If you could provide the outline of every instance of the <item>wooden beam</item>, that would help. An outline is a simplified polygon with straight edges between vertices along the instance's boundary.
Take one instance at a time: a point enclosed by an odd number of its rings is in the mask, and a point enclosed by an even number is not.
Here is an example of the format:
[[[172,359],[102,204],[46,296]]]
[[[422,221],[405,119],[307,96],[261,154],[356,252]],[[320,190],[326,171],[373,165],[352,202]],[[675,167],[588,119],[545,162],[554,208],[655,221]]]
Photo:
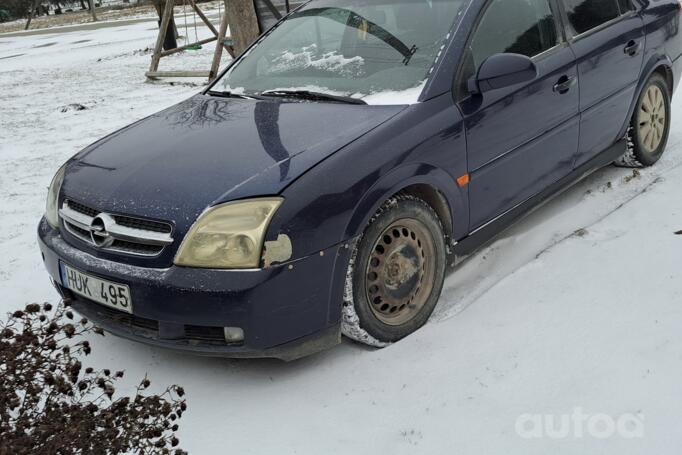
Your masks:
[[[242,48],[240,52],[259,36],[259,29],[253,1],[249,0],[225,0],[224,14],[222,15],[219,31],[214,26],[197,5],[195,0],[188,0],[194,10],[215,36],[208,38],[173,49],[163,50],[162,48],[167,32],[169,23],[173,15],[174,0],[166,0],[162,15],[157,38],[149,70],[145,74],[147,78],[152,79],[168,77],[207,77],[210,81],[214,80],[219,72],[223,48],[234,58],[235,50],[233,46],[225,43],[227,30],[233,19],[229,10],[233,9],[239,21],[235,28],[241,31],[240,41]],[[157,71],[161,58],[185,50],[194,46],[205,44],[213,41],[217,41],[210,71]],[[235,42],[234,37],[230,41]]]
[[[218,32],[215,28],[211,22],[204,14],[201,10],[196,4],[194,0],[188,0],[191,6],[206,25],[213,33],[213,34],[217,36]]]
[[[278,9],[274,6],[270,0],[261,0],[266,6],[277,20],[281,19],[283,17],[282,16]]]
[[[216,40],[218,38],[214,36],[214,37],[207,38],[193,43],[189,43],[180,47],[161,52],[160,56],[163,57],[185,50],[190,47],[198,45],[202,45]]]
[[[166,2],[156,42],[149,70],[149,72],[157,72],[159,63],[161,56],[161,51],[173,10],[174,4],[174,0],[166,0]]]
[[[196,4],[195,0],[188,0],[190,4],[197,14],[203,21],[216,37],[218,37],[219,33],[208,18],[204,14],[201,10]],[[224,48],[229,52],[231,52],[227,45],[223,44]],[[222,22],[222,17],[221,20]]]
[[[218,41],[214,55],[209,76],[209,82],[215,79],[219,71],[221,58],[222,58],[222,52],[224,44],[226,32],[228,27],[227,0],[225,0],[226,4],[224,14],[221,20],[220,29],[218,37]],[[229,48],[228,51],[234,58],[234,55]]]
[[[146,77],[151,78],[180,77],[209,77],[210,73],[209,71],[149,71],[145,73]]]

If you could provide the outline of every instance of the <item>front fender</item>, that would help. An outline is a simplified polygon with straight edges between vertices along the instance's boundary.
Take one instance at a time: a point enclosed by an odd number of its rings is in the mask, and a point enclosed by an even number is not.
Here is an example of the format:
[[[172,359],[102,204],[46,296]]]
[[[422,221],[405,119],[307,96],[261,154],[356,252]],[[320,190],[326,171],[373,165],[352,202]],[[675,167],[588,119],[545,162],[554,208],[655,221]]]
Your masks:
[[[340,316],[349,262],[355,242],[374,213],[390,196],[411,185],[428,185],[438,190],[449,207],[450,217],[443,224],[453,223],[452,237],[456,240],[466,235],[469,222],[468,189],[457,187],[456,178],[467,172],[466,143],[461,115],[449,93],[410,107],[367,134],[358,138],[305,173],[282,192],[284,202],[271,221],[265,241],[274,242],[281,236],[287,236],[290,241],[291,266],[295,268],[297,259],[313,255],[326,255],[335,250],[335,261],[327,301],[328,322],[337,323]]]
[[[391,195],[412,184],[427,184],[439,190],[449,205],[450,212],[454,214],[454,237],[464,236],[468,227],[467,191],[460,191],[455,179],[467,172],[466,147],[461,115],[448,94],[410,107],[377,128],[349,144],[308,171],[283,191],[284,202],[272,220],[266,240],[273,241],[281,234],[289,236],[293,245],[292,259],[304,257],[350,239],[359,234],[379,206]],[[446,227],[450,220],[444,220]]]
[[[447,172],[432,165],[424,163],[411,163],[394,169],[379,180],[367,191],[357,205],[344,233],[344,238],[352,238],[361,234],[372,217],[387,199],[404,189],[414,185],[427,185],[437,190],[444,198],[447,204],[450,219],[442,219],[446,232],[452,239],[458,239],[464,237],[467,233],[469,223],[468,198],[467,187],[459,187],[453,177]]]

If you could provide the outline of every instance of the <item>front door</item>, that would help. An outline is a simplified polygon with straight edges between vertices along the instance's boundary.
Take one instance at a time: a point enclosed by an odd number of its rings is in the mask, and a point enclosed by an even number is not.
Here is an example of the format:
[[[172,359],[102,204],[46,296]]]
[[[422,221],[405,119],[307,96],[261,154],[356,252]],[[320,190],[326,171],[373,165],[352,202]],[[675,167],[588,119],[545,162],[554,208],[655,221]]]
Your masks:
[[[475,229],[528,199],[570,173],[578,147],[579,125],[579,102],[578,77],[574,54],[564,40],[554,3],[549,0],[491,0],[470,40],[468,52],[458,78],[458,96],[465,119],[468,165],[470,177],[469,189],[471,230]],[[526,55],[534,60],[538,69],[538,78],[527,83],[474,95],[468,95],[465,82],[475,74],[483,61],[493,54],[506,52]]]

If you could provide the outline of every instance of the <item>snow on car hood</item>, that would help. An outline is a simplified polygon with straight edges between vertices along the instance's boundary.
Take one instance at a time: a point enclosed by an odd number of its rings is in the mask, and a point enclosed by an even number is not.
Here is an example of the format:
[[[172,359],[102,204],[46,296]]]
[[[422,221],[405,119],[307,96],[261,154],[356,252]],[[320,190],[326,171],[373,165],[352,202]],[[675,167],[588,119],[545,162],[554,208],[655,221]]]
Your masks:
[[[327,103],[262,101],[214,98],[198,95],[131,125],[87,147],[68,164],[62,192],[64,196],[103,210],[174,221],[181,226],[191,224],[207,206],[224,201],[279,193],[290,183],[320,161],[400,112],[404,106],[373,106]]]

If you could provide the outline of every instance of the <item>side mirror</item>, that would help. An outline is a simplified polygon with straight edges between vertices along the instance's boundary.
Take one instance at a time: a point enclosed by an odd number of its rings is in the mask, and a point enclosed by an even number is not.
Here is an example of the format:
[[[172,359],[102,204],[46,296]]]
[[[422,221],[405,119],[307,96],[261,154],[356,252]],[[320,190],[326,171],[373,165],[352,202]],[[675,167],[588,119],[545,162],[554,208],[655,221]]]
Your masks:
[[[469,81],[469,90],[473,93],[482,93],[491,90],[503,88],[525,82],[533,81],[537,76],[537,68],[534,62],[528,57],[523,55],[511,53],[495,54],[486,59],[481,65],[476,76]]]

